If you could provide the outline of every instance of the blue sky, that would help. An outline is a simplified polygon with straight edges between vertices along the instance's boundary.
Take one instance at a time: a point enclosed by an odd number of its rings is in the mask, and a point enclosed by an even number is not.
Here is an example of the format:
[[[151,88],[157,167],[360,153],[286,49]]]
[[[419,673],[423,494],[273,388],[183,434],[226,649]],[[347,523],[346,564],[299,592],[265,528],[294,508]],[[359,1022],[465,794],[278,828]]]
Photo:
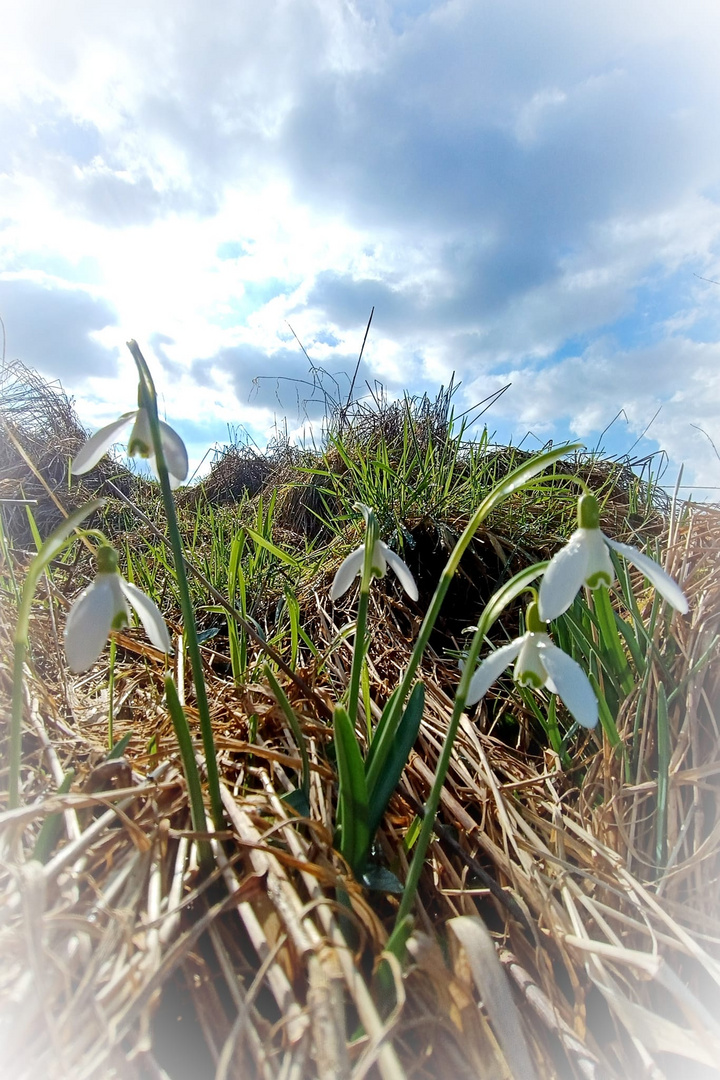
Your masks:
[[[261,445],[278,422],[299,431],[308,365],[290,325],[314,361],[347,386],[371,307],[376,312],[357,386],[380,381],[390,396],[436,390],[456,373],[458,412],[511,382],[485,419],[499,439],[536,444],[571,437],[614,453],[666,451],[670,484],[683,462],[686,482],[707,498],[720,483],[720,285],[720,93],[720,9],[714,0],[603,1],[365,0],[168,0],[56,4],[27,0],[7,14],[0,49],[0,310],[7,332],[7,352],[62,383],[90,428],[134,406],[135,379],[124,341],[134,336],[152,364],[167,418],[186,438],[195,463],[232,428],[246,428]]]

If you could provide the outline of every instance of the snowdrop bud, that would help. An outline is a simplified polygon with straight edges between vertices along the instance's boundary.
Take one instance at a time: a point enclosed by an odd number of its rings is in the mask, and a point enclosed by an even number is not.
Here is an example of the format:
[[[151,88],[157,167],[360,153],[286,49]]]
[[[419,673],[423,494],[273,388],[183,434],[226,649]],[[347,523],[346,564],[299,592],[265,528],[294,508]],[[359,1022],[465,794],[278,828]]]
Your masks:
[[[584,494],[578,499],[577,512],[578,528],[591,529],[598,529],[600,520],[600,510],[597,498],[591,494]]]

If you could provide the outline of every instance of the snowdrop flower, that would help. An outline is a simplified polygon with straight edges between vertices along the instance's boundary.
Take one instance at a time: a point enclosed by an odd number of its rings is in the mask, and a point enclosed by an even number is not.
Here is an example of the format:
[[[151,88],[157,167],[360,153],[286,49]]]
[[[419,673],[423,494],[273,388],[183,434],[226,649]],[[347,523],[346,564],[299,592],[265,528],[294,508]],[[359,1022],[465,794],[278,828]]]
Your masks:
[[[112,629],[119,629],[128,624],[130,613],[128,602],[132,605],[153,645],[165,653],[171,652],[171,643],[165,622],[157,606],[139,588],[123,579],[118,570],[118,553],[109,545],[99,547],[96,555],[98,570],[96,578],[77,598],[69,611],[65,627],[64,642],[67,661],[72,672],[77,673],[84,671],[93,665],[100,655]]]
[[[526,615],[527,632],[510,643],[498,649],[481,662],[471,679],[466,703],[469,707],[479,701],[507,667],[515,660],[513,679],[521,685],[536,689],[544,687],[559,696],[569,711],[582,726],[592,729],[598,722],[598,705],[594,691],[584,671],[573,659],[552,643],[539,616],[537,602],[529,605]]]
[[[128,455],[133,456],[138,455],[147,459],[156,475],[157,471],[148,414],[146,408],[142,408],[126,413],[98,431],[86,442],[73,461],[72,470],[75,475],[80,475],[92,469],[129,426],[133,424],[128,443]],[[187,453],[183,440],[169,425],[160,420],[161,441],[171,487],[176,488],[186,479],[189,467]]]
[[[411,572],[403,560],[382,541],[378,539],[373,548],[373,573],[380,578],[385,576],[388,566],[394,571],[406,593],[415,602],[418,598],[418,589]],[[362,573],[365,548],[361,545],[345,558],[336,573],[330,593],[330,599],[334,602],[341,598],[350,587],[355,577]],[[367,507],[361,506],[366,522],[369,511]]]
[[[683,615],[689,611],[688,601],[677,583],[654,561],[633,547],[610,539],[599,528],[599,507],[596,497],[585,494],[578,501],[578,527],[568,542],[551,560],[541,582],[539,593],[539,608],[541,620],[548,621],[555,619],[568,609],[583,584],[593,590],[601,585],[610,586],[616,578],[609,549],[614,550],[641,571],[668,603]]]

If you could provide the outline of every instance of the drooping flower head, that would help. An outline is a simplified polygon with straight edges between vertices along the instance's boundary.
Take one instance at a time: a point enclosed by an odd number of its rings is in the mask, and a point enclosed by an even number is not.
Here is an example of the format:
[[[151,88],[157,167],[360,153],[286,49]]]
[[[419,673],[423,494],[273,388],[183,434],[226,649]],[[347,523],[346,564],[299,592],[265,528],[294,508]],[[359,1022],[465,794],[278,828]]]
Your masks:
[[[541,582],[539,593],[539,612],[542,620],[551,621],[566,611],[583,585],[591,589],[613,585],[615,573],[610,554],[611,548],[642,572],[650,582],[671,606],[684,615],[689,609],[688,601],[679,586],[658,563],[631,546],[610,539],[599,529],[599,503],[593,495],[585,494],[578,500],[578,527],[568,542],[551,560]]]
[[[128,625],[130,614],[129,604],[134,608],[146,633],[155,647],[166,653],[171,652],[171,643],[165,622],[157,606],[139,588],[123,579],[118,570],[118,553],[107,544],[98,548],[96,555],[98,572],[94,580],[75,600],[67,616],[64,637],[65,652],[69,667],[75,673],[85,671],[95,663],[106,644],[111,630]]]
[[[372,556],[374,576],[384,577],[389,566],[395,573],[408,596],[415,602],[418,598],[418,589],[410,570],[401,558],[382,541],[378,539],[375,543]],[[330,599],[334,602],[341,598],[350,587],[355,577],[362,573],[365,548],[363,544],[345,557],[336,574],[330,592]],[[360,504],[367,523],[369,508]]]
[[[481,699],[506,668],[515,660],[513,678],[520,685],[538,690],[544,687],[561,698],[568,710],[582,726],[592,728],[598,723],[598,705],[594,691],[584,671],[572,658],[553,644],[539,615],[537,603],[533,601],[528,607],[526,614],[526,633],[498,649],[481,662],[471,679],[466,704],[471,706]]]
[[[149,418],[146,408],[141,407],[125,414],[96,432],[83,446],[73,461],[72,470],[75,475],[82,475],[94,467],[115,442],[120,441],[122,435],[132,423],[128,444],[128,455],[146,458],[157,476],[157,470]],[[159,421],[163,453],[168,471],[171,487],[176,488],[186,479],[189,467],[187,452],[183,440],[167,423]]]

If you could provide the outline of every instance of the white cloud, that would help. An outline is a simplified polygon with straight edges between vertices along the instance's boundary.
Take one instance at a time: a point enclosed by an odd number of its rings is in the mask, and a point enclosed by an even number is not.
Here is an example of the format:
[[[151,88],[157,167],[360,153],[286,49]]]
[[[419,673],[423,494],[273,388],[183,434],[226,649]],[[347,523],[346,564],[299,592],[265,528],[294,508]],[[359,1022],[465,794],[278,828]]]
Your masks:
[[[25,361],[48,356],[89,420],[98,421],[134,379],[122,342],[136,336],[156,362],[168,414],[222,436],[225,423],[246,423],[259,433],[282,408],[268,381],[249,403],[253,376],[306,377],[307,363],[287,327],[289,322],[314,359],[332,372],[351,372],[371,307],[376,312],[361,379],[380,377],[396,392],[422,389],[457,370],[471,401],[512,375],[516,384],[499,405],[518,423],[593,433],[623,408],[636,435],[662,403],[652,434],[679,461],[683,454],[698,477],[716,476],[703,429],[720,445],[716,421],[720,293],[692,276],[720,277],[720,152],[714,133],[720,97],[716,48],[720,11],[711,0],[578,3],[572,1],[423,0],[267,0],[220,0],[210,9],[195,0],[115,5],[76,0],[59,8],[28,0],[7,13],[0,45],[0,312]],[[32,317],[30,296],[39,297],[59,347],[45,349],[41,320]]]

